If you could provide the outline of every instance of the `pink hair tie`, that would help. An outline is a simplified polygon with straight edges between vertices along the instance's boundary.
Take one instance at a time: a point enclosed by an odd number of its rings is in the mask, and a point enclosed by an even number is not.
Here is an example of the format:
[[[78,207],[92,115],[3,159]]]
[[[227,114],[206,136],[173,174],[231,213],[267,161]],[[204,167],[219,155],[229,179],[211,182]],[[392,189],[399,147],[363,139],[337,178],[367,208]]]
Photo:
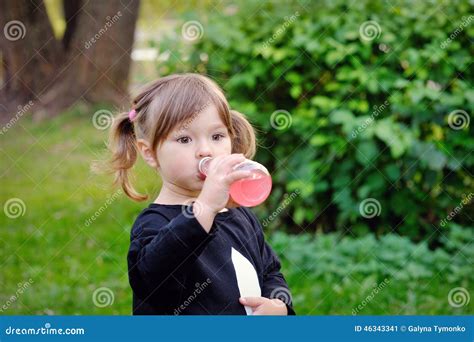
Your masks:
[[[134,109],[132,109],[128,114],[129,120],[132,121],[136,118],[137,114],[136,110]]]

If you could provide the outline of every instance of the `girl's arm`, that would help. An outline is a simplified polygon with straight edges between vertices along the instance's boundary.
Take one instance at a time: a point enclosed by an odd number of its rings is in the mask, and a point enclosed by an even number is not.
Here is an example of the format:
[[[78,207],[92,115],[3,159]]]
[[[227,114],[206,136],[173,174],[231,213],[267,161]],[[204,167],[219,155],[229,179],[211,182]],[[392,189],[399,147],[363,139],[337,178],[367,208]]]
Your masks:
[[[177,216],[168,222],[165,218],[159,215],[151,215],[132,232],[131,242],[128,257],[129,276],[131,285],[142,297],[151,295],[177,272],[182,272],[188,264],[196,260],[207,244],[215,235],[218,229],[216,225],[211,226],[209,232],[205,230],[193,214],[189,213],[183,214]]]
[[[288,311],[288,315],[294,315],[296,314],[293,308],[292,296],[283,274],[280,272],[281,266],[280,262],[277,256],[268,244],[264,240],[263,233],[262,238],[263,243],[260,244],[265,269],[263,279],[262,296],[268,298],[277,298],[285,303]]]

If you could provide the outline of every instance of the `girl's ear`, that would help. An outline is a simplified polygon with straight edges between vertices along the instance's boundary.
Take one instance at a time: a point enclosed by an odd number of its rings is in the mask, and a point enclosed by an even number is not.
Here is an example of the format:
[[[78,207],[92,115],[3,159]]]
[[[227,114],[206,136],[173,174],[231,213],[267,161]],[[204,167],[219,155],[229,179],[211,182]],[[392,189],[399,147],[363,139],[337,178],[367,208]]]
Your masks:
[[[143,139],[137,139],[136,143],[141,155],[145,161],[148,165],[155,169],[157,169],[159,165],[153,152],[148,143],[148,142]]]

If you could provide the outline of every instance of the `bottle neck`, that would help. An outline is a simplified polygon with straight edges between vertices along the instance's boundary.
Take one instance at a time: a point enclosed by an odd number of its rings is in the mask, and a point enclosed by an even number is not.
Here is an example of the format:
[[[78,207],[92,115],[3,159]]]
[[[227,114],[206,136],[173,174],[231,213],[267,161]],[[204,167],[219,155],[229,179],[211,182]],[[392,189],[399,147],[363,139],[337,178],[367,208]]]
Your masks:
[[[207,175],[207,174],[209,163],[210,162],[212,158],[210,157],[204,157],[204,158],[200,160],[198,168],[201,173],[205,175]]]
[[[250,171],[255,170],[259,170],[268,175],[269,173],[267,169],[262,165],[254,161],[246,159],[245,161],[241,163],[234,166],[234,170],[248,170]],[[207,176],[208,169],[210,161],[214,158],[211,157],[203,157],[199,162],[198,169],[200,173]]]

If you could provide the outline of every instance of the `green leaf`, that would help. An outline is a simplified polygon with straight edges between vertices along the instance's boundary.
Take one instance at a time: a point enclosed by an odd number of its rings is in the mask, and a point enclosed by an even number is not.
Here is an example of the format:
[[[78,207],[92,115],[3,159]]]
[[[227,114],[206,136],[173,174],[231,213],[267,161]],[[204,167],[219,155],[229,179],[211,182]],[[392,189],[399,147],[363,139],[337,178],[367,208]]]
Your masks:
[[[301,85],[295,85],[290,88],[290,95],[294,98],[296,99],[297,98],[301,95],[302,91],[302,89]]]
[[[392,164],[385,166],[384,170],[388,178],[392,181],[397,181],[400,176],[400,171],[399,167],[395,164]]]
[[[319,147],[324,145],[329,142],[328,136],[319,134],[315,134],[310,140],[310,144],[313,146],[315,146]]]
[[[364,141],[358,144],[356,148],[356,158],[359,163],[363,165],[366,165],[372,162],[377,157],[379,152],[378,148],[376,144],[373,140],[368,140],[370,141]]]

